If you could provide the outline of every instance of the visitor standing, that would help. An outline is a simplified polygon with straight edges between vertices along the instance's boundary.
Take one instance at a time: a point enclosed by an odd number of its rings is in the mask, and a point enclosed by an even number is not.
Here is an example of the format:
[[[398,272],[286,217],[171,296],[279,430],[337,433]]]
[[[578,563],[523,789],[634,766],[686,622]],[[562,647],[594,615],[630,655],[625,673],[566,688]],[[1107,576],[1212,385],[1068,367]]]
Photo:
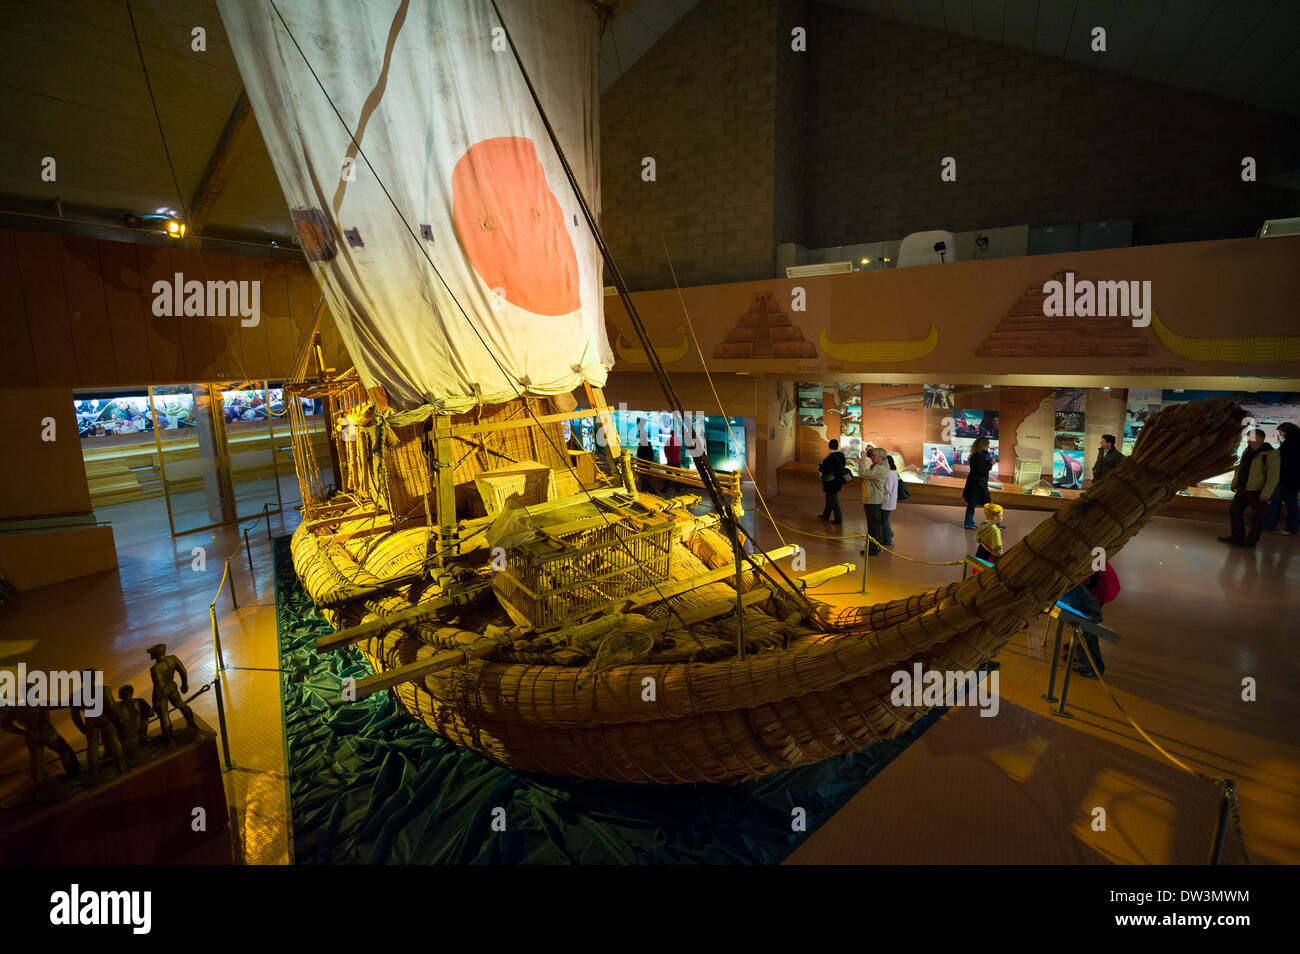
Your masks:
[[[1106,560],[1101,571],[1095,572],[1059,600],[1074,610],[1096,622],[1104,621],[1101,606],[1115,599],[1121,589],[1118,576],[1110,562]],[[1088,656],[1083,655],[1082,647],[1077,647],[1071,660],[1072,668],[1085,678],[1095,678],[1098,673],[1104,673],[1105,666],[1101,656],[1098,635],[1084,631],[1082,640],[1087,646]],[[1089,655],[1096,666],[1096,671],[1088,660]]]
[[[882,522],[882,536],[880,540],[885,546],[893,546],[894,536],[890,519],[892,512],[896,509],[899,495],[899,488],[900,478],[895,464],[891,455],[886,452],[885,459],[888,469],[881,508]]]
[[[991,502],[991,497],[988,486],[988,482],[993,462],[989,450],[989,439],[980,437],[972,445],[969,464],[970,468],[962,494],[967,506],[963,526],[967,529],[977,529],[973,516],[975,508]]]
[[[1300,531],[1300,453],[1300,427],[1290,422],[1284,422],[1277,427],[1281,443],[1277,450],[1280,464],[1278,483],[1270,499],[1265,529],[1295,537]],[[1276,530],[1283,505],[1286,509],[1286,525],[1284,530]]]
[[[819,518],[837,525],[842,524],[842,513],[838,498],[838,494],[845,482],[843,476],[848,464],[843,453],[839,451],[839,442],[833,438],[828,444],[829,452],[819,466],[822,488],[825,495],[825,507]]]
[[[888,476],[891,472],[886,461],[887,454],[882,448],[874,447],[869,450],[870,465],[863,476],[862,499],[867,520],[867,531],[869,538],[867,545],[862,552],[871,557],[881,552],[879,544],[884,542],[883,518],[883,506]]]
[[[1263,429],[1255,428],[1248,432],[1247,448],[1242,456],[1231,483],[1234,494],[1229,510],[1230,536],[1218,538],[1230,546],[1253,549],[1262,535],[1268,502],[1279,482],[1279,454],[1266,440]],[[1246,532],[1245,517],[1248,510],[1250,514],[1250,530]]]
[[[637,423],[637,445],[636,456],[638,460],[646,462],[657,462],[657,455],[654,447],[650,442],[645,418],[638,418]],[[652,491],[651,476],[647,472],[643,477],[642,486],[648,492]]]
[[[1107,434],[1102,436],[1098,449],[1098,456],[1093,468],[1092,478],[1094,483],[1102,479],[1121,462],[1127,458],[1115,447],[1116,439],[1114,435]]]
[[[674,424],[664,444],[665,463],[670,467],[681,468],[682,442],[678,435]],[[664,479],[665,493],[672,488],[669,480]]]

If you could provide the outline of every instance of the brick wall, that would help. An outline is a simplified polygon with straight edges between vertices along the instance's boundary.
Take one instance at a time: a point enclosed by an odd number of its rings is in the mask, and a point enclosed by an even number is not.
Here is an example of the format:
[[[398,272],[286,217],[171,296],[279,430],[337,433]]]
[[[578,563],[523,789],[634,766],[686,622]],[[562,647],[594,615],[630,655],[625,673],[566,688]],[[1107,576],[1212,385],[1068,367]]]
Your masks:
[[[775,242],[773,230],[778,16],[779,0],[701,0],[601,96],[602,229],[623,274],[633,289],[672,287],[660,234],[666,239],[678,279],[683,285],[762,278],[773,274]],[[650,155],[657,161],[657,181],[642,181],[642,159]]]
[[[808,106],[804,188],[804,245],[818,247],[895,238],[932,227],[960,231],[1025,223],[1042,225],[1111,218],[1136,218],[1135,244],[1251,235],[1265,219],[1300,214],[1297,192],[1264,183],[1270,174],[1294,174],[1300,131],[1297,120],[1217,99],[1010,48],[809,3]],[[1258,160],[1260,183],[1241,183],[1240,159],[1248,154]],[[948,155],[957,159],[957,182],[940,182],[940,159]]]
[[[851,12],[808,0],[701,0],[601,97],[603,231],[633,289],[671,287],[661,232],[683,285],[762,279],[775,274],[775,245],[794,241],[811,248],[893,239],[934,227],[960,231],[1023,224],[1044,225],[1133,217],[1135,244],[1249,236],[1268,218],[1300,215],[1298,192],[1266,181],[1272,176],[1293,176],[1300,147],[1300,121],[1193,93],[976,40]],[[1241,183],[1240,159],[1255,156],[1260,182]],[[940,159],[957,159],[957,182],[940,182]],[[807,53],[791,51],[791,29],[807,27]],[[656,158],[658,181],[641,181],[641,159]]]

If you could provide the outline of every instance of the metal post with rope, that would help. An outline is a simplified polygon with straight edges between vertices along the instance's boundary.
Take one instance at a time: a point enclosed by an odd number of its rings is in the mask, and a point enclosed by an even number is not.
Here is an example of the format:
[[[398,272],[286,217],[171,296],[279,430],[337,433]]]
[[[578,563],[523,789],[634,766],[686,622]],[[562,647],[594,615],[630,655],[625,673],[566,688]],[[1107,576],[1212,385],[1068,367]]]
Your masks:
[[[1237,843],[1246,864],[1251,864],[1251,858],[1245,842],[1244,831],[1240,817],[1238,796],[1233,779],[1211,776],[1197,770],[1165,749],[1137,724],[1111,692],[1087,646],[1086,640],[1079,640],[1079,645],[1088,664],[1096,675],[1098,682],[1111,702],[1140,736],[1170,762],[1186,773],[1221,788],[1221,798],[1216,826],[1207,863],[1214,866],[1220,863],[1223,845],[1230,822]]]

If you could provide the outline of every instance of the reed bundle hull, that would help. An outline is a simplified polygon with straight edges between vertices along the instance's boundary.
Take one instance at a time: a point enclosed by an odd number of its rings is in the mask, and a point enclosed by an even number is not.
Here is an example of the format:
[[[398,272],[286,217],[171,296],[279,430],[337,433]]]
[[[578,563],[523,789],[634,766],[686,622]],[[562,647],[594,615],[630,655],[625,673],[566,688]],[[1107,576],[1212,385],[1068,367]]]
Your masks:
[[[439,609],[453,590],[425,580],[384,588],[384,581],[420,575],[431,535],[422,527],[349,536],[347,509],[328,527],[301,525],[291,541],[295,566],[305,587],[338,630],[430,607],[429,617],[356,642],[378,675],[453,656],[454,662],[391,687],[404,710],[447,739],[515,769],[584,778],[651,783],[738,782],[856,750],[903,733],[930,708],[891,704],[892,673],[919,663],[925,670],[976,670],[1089,572],[1098,547],[1111,559],[1180,489],[1230,467],[1245,412],[1225,398],[1167,408],[1146,425],[1132,457],[1008,551],[994,569],[926,593],[873,606],[838,608],[813,603],[811,614],[798,597],[748,569],[740,575],[739,589],[749,595],[744,612],[745,654],[738,654],[736,617],[720,608],[737,600],[734,571],[670,597],[629,606],[603,631],[600,614],[574,622],[567,640],[531,633],[487,590]],[[673,522],[671,576],[664,589],[732,566],[732,549],[720,531],[688,513],[687,500],[667,501],[642,493],[636,506]],[[466,528],[464,571],[484,579],[494,571],[474,554],[473,528]]]

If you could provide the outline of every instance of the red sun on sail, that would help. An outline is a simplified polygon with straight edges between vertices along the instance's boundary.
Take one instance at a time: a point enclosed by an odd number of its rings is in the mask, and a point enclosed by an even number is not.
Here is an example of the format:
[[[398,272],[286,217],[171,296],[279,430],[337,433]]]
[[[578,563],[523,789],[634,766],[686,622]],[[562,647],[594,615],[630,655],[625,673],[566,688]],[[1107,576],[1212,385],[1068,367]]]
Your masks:
[[[500,137],[481,141],[471,146],[457,162],[452,174],[453,214],[458,239],[471,265],[489,288],[502,288],[504,298],[514,306],[542,316],[568,315],[581,308],[576,251],[564,223],[564,213],[548,185],[533,141],[519,137]]]

